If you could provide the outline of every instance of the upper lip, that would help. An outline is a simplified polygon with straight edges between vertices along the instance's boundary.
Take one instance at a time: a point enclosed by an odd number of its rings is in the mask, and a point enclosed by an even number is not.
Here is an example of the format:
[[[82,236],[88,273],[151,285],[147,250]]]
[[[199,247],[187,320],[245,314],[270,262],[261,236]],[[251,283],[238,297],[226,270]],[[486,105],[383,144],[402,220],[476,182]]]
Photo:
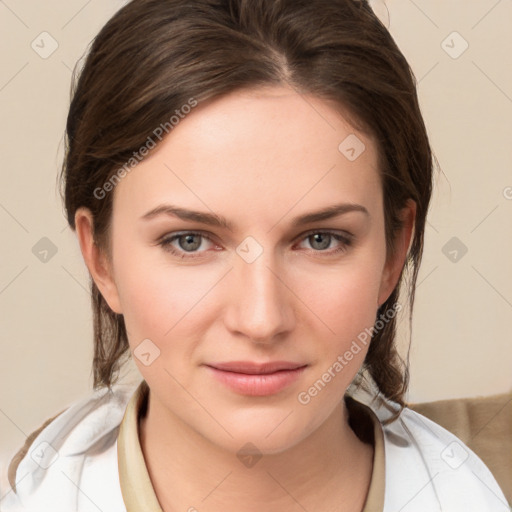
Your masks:
[[[208,366],[221,370],[240,373],[251,374],[266,374],[273,373],[280,370],[293,370],[307,365],[306,364],[287,361],[276,361],[263,363],[259,363],[248,361],[232,361],[228,362],[224,362],[208,364]]]

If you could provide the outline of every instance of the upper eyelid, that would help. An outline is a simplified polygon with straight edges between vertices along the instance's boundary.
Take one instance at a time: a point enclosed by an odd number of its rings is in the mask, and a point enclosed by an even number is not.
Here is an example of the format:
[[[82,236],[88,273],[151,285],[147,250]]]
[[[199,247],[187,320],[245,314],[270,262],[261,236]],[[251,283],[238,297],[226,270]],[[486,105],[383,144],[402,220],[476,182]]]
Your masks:
[[[314,234],[321,233],[333,234],[344,237],[351,241],[355,238],[355,235],[345,230],[324,228],[317,228],[308,230],[297,235],[293,238],[292,242],[300,241]],[[170,239],[175,239],[175,240],[181,236],[192,234],[201,236],[207,239],[213,243],[217,243],[214,236],[212,236],[208,233],[200,230],[181,230],[173,232],[169,232],[165,234],[158,239],[158,243]]]
[[[313,229],[304,232],[294,237],[294,241],[299,241],[317,233],[336,235],[347,239],[351,242],[354,238],[354,235],[346,230],[332,229]]]

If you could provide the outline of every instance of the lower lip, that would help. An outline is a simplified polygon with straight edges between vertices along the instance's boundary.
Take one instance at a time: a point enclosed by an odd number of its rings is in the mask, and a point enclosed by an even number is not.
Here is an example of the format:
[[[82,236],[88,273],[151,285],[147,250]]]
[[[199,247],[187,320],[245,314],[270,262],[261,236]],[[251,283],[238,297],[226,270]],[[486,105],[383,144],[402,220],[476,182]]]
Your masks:
[[[286,388],[298,379],[307,366],[291,370],[281,370],[273,373],[265,374],[246,374],[226,371],[207,366],[212,372],[215,378],[233,390],[244,395],[257,396],[263,396],[275,394]]]

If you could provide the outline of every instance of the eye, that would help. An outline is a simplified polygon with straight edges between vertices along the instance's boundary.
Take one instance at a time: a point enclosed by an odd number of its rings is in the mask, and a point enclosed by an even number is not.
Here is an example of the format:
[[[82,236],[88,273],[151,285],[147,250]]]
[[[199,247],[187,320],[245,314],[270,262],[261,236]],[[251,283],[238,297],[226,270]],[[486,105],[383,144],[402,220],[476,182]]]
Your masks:
[[[171,236],[165,237],[157,243],[167,251],[181,258],[191,258],[200,256],[203,251],[200,251],[198,255],[194,254],[202,245],[202,239],[207,240],[213,243],[211,239],[204,234],[199,232],[183,232],[174,234]],[[178,246],[172,245],[175,240]]]
[[[203,246],[205,240],[212,244],[214,243],[212,239],[204,233],[198,232],[181,232],[171,234],[160,239],[157,244],[163,247],[164,250],[180,258],[188,258],[186,259],[201,257],[208,248]],[[353,242],[353,235],[347,232],[343,234],[331,231],[312,231],[305,234],[301,235],[301,243],[308,242],[313,249],[309,249],[314,253],[324,253],[327,255],[332,255],[347,251]],[[333,249],[330,245],[334,242],[339,245]],[[205,249],[200,252],[200,248]]]
[[[347,251],[350,246],[352,245],[353,239],[352,235],[348,233],[342,235],[336,232],[328,231],[314,231],[305,234],[303,240],[308,242],[313,247],[313,251],[319,253],[335,254]],[[338,243],[338,247],[332,250],[327,250],[333,241],[333,240]]]

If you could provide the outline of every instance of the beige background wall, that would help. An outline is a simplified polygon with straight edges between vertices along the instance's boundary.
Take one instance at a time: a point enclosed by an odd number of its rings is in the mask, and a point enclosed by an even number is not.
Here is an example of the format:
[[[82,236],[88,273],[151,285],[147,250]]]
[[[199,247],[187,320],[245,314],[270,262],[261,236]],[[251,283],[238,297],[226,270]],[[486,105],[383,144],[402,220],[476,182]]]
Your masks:
[[[391,0],[386,4],[375,2],[375,8],[387,23],[389,10],[390,31],[411,64],[419,82],[419,93],[426,124],[443,173],[439,175],[426,234],[426,248],[418,286],[411,354],[411,402],[508,392],[512,386],[512,347],[510,329],[512,314],[512,155],[510,148],[512,132],[512,69],[510,65],[512,2],[497,0]],[[87,272],[74,234],[68,229],[54,182],[62,160],[62,143],[72,68],[98,30],[123,3],[118,0],[6,0],[0,2],[1,65],[0,72],[0,127],[1,155],[0,222],[2,237],[0,280],[1,339],[0,344],[0,457],[12,455],[28,435],[48,418],[91,391],[92,330]],[[57,251],[45,264],[33,253],[40,243],[50,245]],[[125,376],[126,381],[139,380],[134,364]]]

